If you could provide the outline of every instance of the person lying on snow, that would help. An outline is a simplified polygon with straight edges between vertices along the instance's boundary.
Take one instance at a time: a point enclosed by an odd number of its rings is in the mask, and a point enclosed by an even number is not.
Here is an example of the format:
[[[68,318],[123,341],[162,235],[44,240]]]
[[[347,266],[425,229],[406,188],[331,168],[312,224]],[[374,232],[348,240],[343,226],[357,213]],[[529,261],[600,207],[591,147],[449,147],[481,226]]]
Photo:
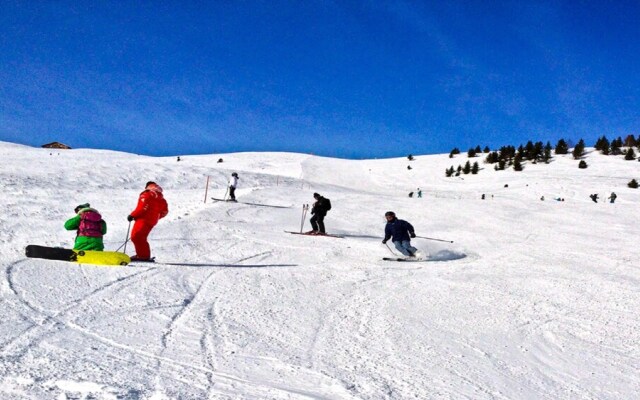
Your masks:
[[[107,233],[107,225],[100,214],[96,209],[90,207],[90,203],[86,203],[77,206],[74,210],[76,215],[65,222],[64,226],[66,230],[76,230],[77,234],[73,249],[76,250],[89,250],[104,251],[103,235]]]

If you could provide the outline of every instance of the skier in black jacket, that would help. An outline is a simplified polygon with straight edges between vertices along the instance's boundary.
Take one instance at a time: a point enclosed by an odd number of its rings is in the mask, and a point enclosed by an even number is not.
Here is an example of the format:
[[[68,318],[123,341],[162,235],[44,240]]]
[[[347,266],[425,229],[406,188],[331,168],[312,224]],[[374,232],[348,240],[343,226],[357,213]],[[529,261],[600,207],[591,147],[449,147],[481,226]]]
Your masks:
[[[404,220],[398,219],[393,211],[389,211],[384,214],[387,221],[385,228],[385,236],[382,242],[384,245],[393,236],[392,240],[397,250],[401,252],[404,255],[410,257],[415,257],[418,250],[415,247],[411,246],[410,239],[416,237],[413,226],[408,222]]]
[[[324,197],[317,193],[314,193],[313,195],[316,201],[314,203],[311,210],[311,214],[314,216],[310,220],[311,225],[313,230],[306,233],[316,235],[324,235],[327,233],[325,231],[324,218],[329,210],[331,209],[331,205],[330,200]]]

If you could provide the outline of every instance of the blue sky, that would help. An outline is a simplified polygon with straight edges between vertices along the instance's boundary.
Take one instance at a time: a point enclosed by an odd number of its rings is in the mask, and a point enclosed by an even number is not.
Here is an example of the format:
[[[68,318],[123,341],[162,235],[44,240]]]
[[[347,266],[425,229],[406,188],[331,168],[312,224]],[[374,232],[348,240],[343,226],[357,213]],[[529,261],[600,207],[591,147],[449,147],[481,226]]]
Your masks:
[[[102,148],[151,155],[175,155],[256,151],[292,151],[346,158],[373,158],[449,152],[453,148],[516,145],[530,140],[556,143],[561,138],[593,144],[598,136],[614,137],[640,133],[640,1],[335,1],[318,1],[84,2],[4,0],[0,2],[0,140],[37,146],[55,140],[77,147]]]

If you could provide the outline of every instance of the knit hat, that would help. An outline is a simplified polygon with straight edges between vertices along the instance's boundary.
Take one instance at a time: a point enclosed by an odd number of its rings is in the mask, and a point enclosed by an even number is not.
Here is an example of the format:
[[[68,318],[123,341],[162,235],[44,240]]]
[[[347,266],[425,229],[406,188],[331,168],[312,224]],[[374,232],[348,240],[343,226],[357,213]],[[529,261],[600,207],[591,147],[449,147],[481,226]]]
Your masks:
[[[74,211],[76,214],[81,210],[86,208],[90,208],[90,204],[89,203],[85,203],[77,206],[74,210]]]
[[[315,194],[314,192],[313,197],[316,198],[320,197],[320,194],[316,193]]]

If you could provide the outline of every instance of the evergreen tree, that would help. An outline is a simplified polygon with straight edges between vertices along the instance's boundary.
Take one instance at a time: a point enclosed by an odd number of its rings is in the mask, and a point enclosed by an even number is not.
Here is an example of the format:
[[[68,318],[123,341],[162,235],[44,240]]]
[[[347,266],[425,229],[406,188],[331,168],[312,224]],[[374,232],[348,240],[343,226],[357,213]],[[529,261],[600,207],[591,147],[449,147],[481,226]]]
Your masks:
[[[595,149],[601,152],[602,154],[607,155],[610,153],[610,143],[608,139],[604,135],[600,138],[599,138],[597,142],[596,141]]]
[[[613,140],[611,143],[610,152],[611,155],[618,155],[622,154],[622,152],[620,148],[621,146],[617,140]]]
[[[582,139],[581,138],[574,148],[572,152],[574,159],[579,159],[584,155],[585,145],[584,140]]]
[[[495,152],[490,152],[487,156],[485,160],[486,163],[492,164],[498,162],[499,158],[499,157],[498,153],[494,151]]]
[[[633,147],[637,146],[637,143],[635,138],[633,135],[629,135],[625,138],[624,145],[624,146],[629,147]]]
[[[445,173],[446,177],[451,177],[454,173],[454,168],[452,165],[450,168],[446,169]]]
[[[467,161],[462,171],[463,171],[464,174],[469,174],[471,171],[471,166],[470,161]]]
[[[475,175],[476,174],[479,172],[479,165],[477,161],[472,165],[471,173]]]
[[[470,148],[467,153],[468,157],[468,158],[472,158],[476,156],[476,152],[475,149],[471,148]]]
[[[555,149],[555,153],[558,154],[567,154],[568,152],[568,148],[569,148],[567,144],[564,140],[565,139],[560,139],[557,144]]]
[[[588,167],[587,163],[583,160],[581,160],[578,165],[579,168],[582,169],[586,169]]]
[[[496,170],[505,170],[506,164],[506,160],[502,159],[501,158],[498,162],[497,167],[499,168]]]
[[[626,153],[625,156],[625,160],[635,160],[635,153],[633,149],[634,148],[629,148]]]
[[[489,147],[487,146],[486,145],[483,151],[485,153],[489,153],[491,151]]]
[[[638,187],[639,186],[637,181],[635,180],[637,179],[633,179],[628,183],[628,187],[631,188],[637,189]]]
[[[519,157],[515,157],[513,163],[513,167],[515,171],[522,171],[524,168],[521,162],[521,158]]]
[[[543,160],[545,163],[549,163],[550,159],[552,158],[551,153],[552,147],[549,141],[547,143],[544,148],[543,153]]]
[[[543,155],[544,151],[543,143],[539,141],[540,142],[536,142],[534,146],[533,151],[532,159],[535,160],[539,161],[544,159]]]
[[[524,148],[525,152],[524,157],[528,160],[534,160],[536,155],[535,152],[535,147],[532,141],[528,141]]]
[[[475,149],[475,153],[478,154],[482,152],[481,148],[478,144]]]

